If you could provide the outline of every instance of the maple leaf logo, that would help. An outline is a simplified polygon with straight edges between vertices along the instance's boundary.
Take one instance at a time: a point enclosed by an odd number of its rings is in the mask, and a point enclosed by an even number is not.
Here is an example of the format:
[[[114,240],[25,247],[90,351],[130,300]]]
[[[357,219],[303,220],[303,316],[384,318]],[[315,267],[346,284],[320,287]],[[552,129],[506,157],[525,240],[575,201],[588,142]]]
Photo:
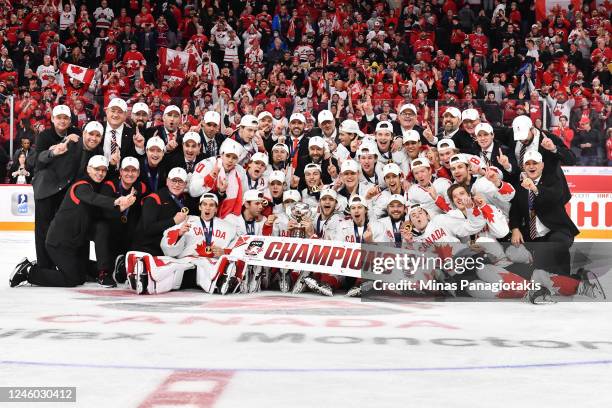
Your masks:
[[[179,232],[181,232],[177,229],[169,231],[167,235],[168,235],[167,239],[168,245],[173,245],[178,241],[179,237]]]
[[[84,69],[78,66],[72,65],[71,65],[70,69],[72,73],[76,74],[77,75],[81,75],[79,74],[83,73]]]
[[[452,258],[453,253],[453,249],[451,245],[447,244],[443,245],[436,245],[434,249],[434,252],[443,260],[448,258]]]
[[[197,254],[203,257],[209,255],[205,253],[206,245],[204,242],[199,242],[201,243],[197,244],[195,250]]]
[[[183,66],[183,62],[180,56],[178,55],[177,55],[169,61],[169,68],[181,71]]]

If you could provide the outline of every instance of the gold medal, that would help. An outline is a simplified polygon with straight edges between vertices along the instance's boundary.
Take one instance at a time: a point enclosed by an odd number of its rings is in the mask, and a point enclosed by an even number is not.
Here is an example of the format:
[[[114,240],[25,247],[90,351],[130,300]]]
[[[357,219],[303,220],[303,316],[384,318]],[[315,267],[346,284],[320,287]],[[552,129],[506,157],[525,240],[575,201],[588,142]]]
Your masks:
[[[212,248],[211,246],[207,246],[205,249],[205,253],[207,254],[211,254],[212,252]]]
[[[320,187],[317,185],[316,185],[312,187],[311,190],[312,193],[316,193],[320,191]]]
[[[125,224],[128,221],[127,216],[123,215],[121,217],[121,222]]]
[[[181,212],[187,215],[188,213],[189,215],[189,208],[185,207],[184,206],[181,210]]]

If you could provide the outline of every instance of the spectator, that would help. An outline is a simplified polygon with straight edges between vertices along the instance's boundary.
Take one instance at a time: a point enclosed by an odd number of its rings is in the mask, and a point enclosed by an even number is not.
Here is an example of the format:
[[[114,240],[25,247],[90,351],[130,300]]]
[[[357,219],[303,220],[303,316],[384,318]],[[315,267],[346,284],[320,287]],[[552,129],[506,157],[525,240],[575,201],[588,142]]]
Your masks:
[[[30,184],[32,177],[33,167],[27,163],[26,159],[26,155],[23,151],[18,151],[16,155],[18,159],[14,161],[9,171],[11,183],[14,184]]]
[[[599,164],[599,150],[603,149],[604,143],[601,133],[597,130],[592,128],[590,121],[586,118],[580,119],[580,127],[573,140],[573,146],[580,149],[580,153],[579,164],[586,166],[595,166]]]

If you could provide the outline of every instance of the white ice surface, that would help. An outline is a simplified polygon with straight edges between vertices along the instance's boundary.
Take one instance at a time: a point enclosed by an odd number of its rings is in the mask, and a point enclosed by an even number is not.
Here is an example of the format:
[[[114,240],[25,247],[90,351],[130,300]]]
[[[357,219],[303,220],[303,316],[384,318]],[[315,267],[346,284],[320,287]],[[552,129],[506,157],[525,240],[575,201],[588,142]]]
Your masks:
[[[174,292],[166,295],[137,297],[122,289],[103,289],[94,284],[72,289],[27,287],[9,288],[6,278],[21,256],[34,257],[33,236],[29,233],[3,233],[0,237],[0,315],[0,386],[77,386],[77,404],[13,404],[17,407],[135,407],[139,406],[264,407],[608,407],[612,406],[612,306],[608,303],[571,302],[538,307],[519,302],[493,303],[417,303],[407,304],[367,303],[341,297],[325,298],[307,294],[297,297],[270,292],[246,296],[213,296],[194,291]],[[166,394],[175,399],[163,402],[160,391],[165,380],[188,377],[187,381],[171,381]],[[504,347],[494,345],[491,336],[507,340]],[[216,387],[219,376],[228,378],[223,386]],[[381,345],[382,338],[402,338]],[[125,339],[122,335],[134,335],[136,339]]]

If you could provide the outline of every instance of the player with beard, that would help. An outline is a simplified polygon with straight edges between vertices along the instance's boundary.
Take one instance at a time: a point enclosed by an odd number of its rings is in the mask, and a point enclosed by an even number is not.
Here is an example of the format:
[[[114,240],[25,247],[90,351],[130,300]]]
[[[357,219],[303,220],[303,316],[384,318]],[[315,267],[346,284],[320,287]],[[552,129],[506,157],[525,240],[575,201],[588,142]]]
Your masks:
[[[375,228],[375,230],[379,231],[380,235],[375,235],[373,238],[375,242],[390,242],[394,243],[395,247],[401,247],[403,241],[401,232],[404,227],[404,224],[406,216],[406,200],[403,194],[392,194],[386,202],[386,210],[387,216],[373,222],[377,222],[382,228]]]
[[[418,204],[422,206],[433,216],[444,213],[450,210],[448,202],[447,191],[451,184],[450,180],[443,178],[439,178],[433,181],[433,174],[430,163],[425,156],[412,161],[411,164],[412,171],[416,184],[413,184],[408,191],[408,197],[411,204]]]
[[[232,275],[234,267],[224,255],[229,251],[237,236],[233,225],[217,217],[218,200],[217,196],[211,193],[204,193],[200,199],[200,216],[188,216],[183,222],[164,231],[161,245],[164,256],[154,256],[142,253],[134,268],[134,273],[130,275],[130,280],[139,279],[136,288],[136,294],[159,294],[179,289],[190,279],[186,279],[189,275],[188,270],[195,268],[195,282],[197,286],[207,293],[213,293],[222,290],[220,277],[224,276],[226,272]]]
[[[138,132],[142,135],[146,132],[147,128],[150,118],[150,110],[147,104],[142,102],[135,102],[132,108],[131,114],[132,128]]]
[[[165,151],[165,145],[162,139],[158,137],[152,137],[147,141],[146,150],[146,155],[138,158],[141,171],[140,174],[140,181],[146,185],[149,192],[156,192],[165,185],[167,173],[166,166],[164,163]]]
[[[320,198],[320,192],[325,186],[321,177],[321,168],[318,164],[310,163],[305,166],[304,173],[304,178],[306,187],[303,189],[301,194],[303,198],[303,202],[308,204],[313,210],[317,208]]]
[[[273,126],[273,117],[271,113],[264,110],[258,114],[257,118],[258,122],[258,129],[256,135],[263,140],[264,146],[267,153],[271,154],[272,147],[276,144],[272,134]]]
[[[403,173],[398,165],[394,163],[389,163],[383,167],[382,172],[385,183],[387,187],[383,189],[377,186],[371,187],[368,191],[365,199],[369,199],[370,207],[372,216],[377,219],[385,215],[387,204],[393,195],[398,195],[405,196],[405,192],[403,188],[402,177]]]
[[[346,119],[340,125],[338,135],[339,144],[337,145],[335,149],[331,149],[334,157],[340,163],[352,158],[355,157],[358,144],[358,141],[363,135],[356,121],[350,119]]]
[[[119,173],[119,177],[105,181],[100,190],[100,194],[111,197],[118,198],[134,191],[136,198],[134,205],[124,211],[117,217],[114,211],[106,211],[106,219],[107,228],[97,228],[95,237],[96,247],[96,254],[99,255],[98,246],[110,244],[110,256],[115,265],[112,275],[110,273],[99,276],[99,282],[102,286],[115,287],[117,283],[124,283],[127,277],[125,267],[125,255],[128,251],[133,240],[135,231],[141,215],[141,201],[149,192],[146,186],[142,181],[138,181],[140,173],[140,163],[135,157],[126,157],[122,161]]]
[[[200,136],[202,136],[202,151],[204,158],[215,157],[219,154],[219,149],[225,138],[223,134],[220,133],[220,129],[221,117],[219,113],[215,111],[207,111],[204,115],[202,122],[200,125]]]
[[[340,176],[334,181],[334,188],[338,193],[338,194],[348,200],[351,196],[356,194],[361,195],[365,195],[367,188],[365,184],[359,184],[359,164],[353,160],[345,160],[341,166]]]
[[[369,189],[367,191],[373,187],[381,186],[381,187],[385,185],[382,173],[383,164],[378,163],[378,151],[375,143],[369,140],[366,140],[361,143],[357,152],[357,159],[361,167],[360,184],[365,186]]]
[[[197,164],[189,184],[189,192],[192,197],[200,197],[203,193],[212,192],[218,195],[223,201],[219,207],[218,214],[220,218],[224,218],[229,214],[239,215],[241,213],[243,200],[242,201],[243,192],[248,189],[246,182],[246,177],[244,168],[238,164],[245,152],[244,148],[237,142],[231,139],[227,139],[223,143],[220,149],[220,156],[207,158]]]
[[[313,163],[319,165],[321,169],[321,177],[324,184],[330,184],[338,175],[338,170],[339,166],[337,160],[331,156],[326,159],[325,155],[328,148],[324,139],[319,136],[313,136],[309,138],[308,147],[309,159],[308,163]],[[305,188],[302,178],[300,181],[300,188]]]
[[[470,155],[461,153],[452,156],[449,161],[451,173],[455,184],[463,185],[466,189],[470,190],[472,186],[476,180],[476,177],[471,173],[470,168]]]

